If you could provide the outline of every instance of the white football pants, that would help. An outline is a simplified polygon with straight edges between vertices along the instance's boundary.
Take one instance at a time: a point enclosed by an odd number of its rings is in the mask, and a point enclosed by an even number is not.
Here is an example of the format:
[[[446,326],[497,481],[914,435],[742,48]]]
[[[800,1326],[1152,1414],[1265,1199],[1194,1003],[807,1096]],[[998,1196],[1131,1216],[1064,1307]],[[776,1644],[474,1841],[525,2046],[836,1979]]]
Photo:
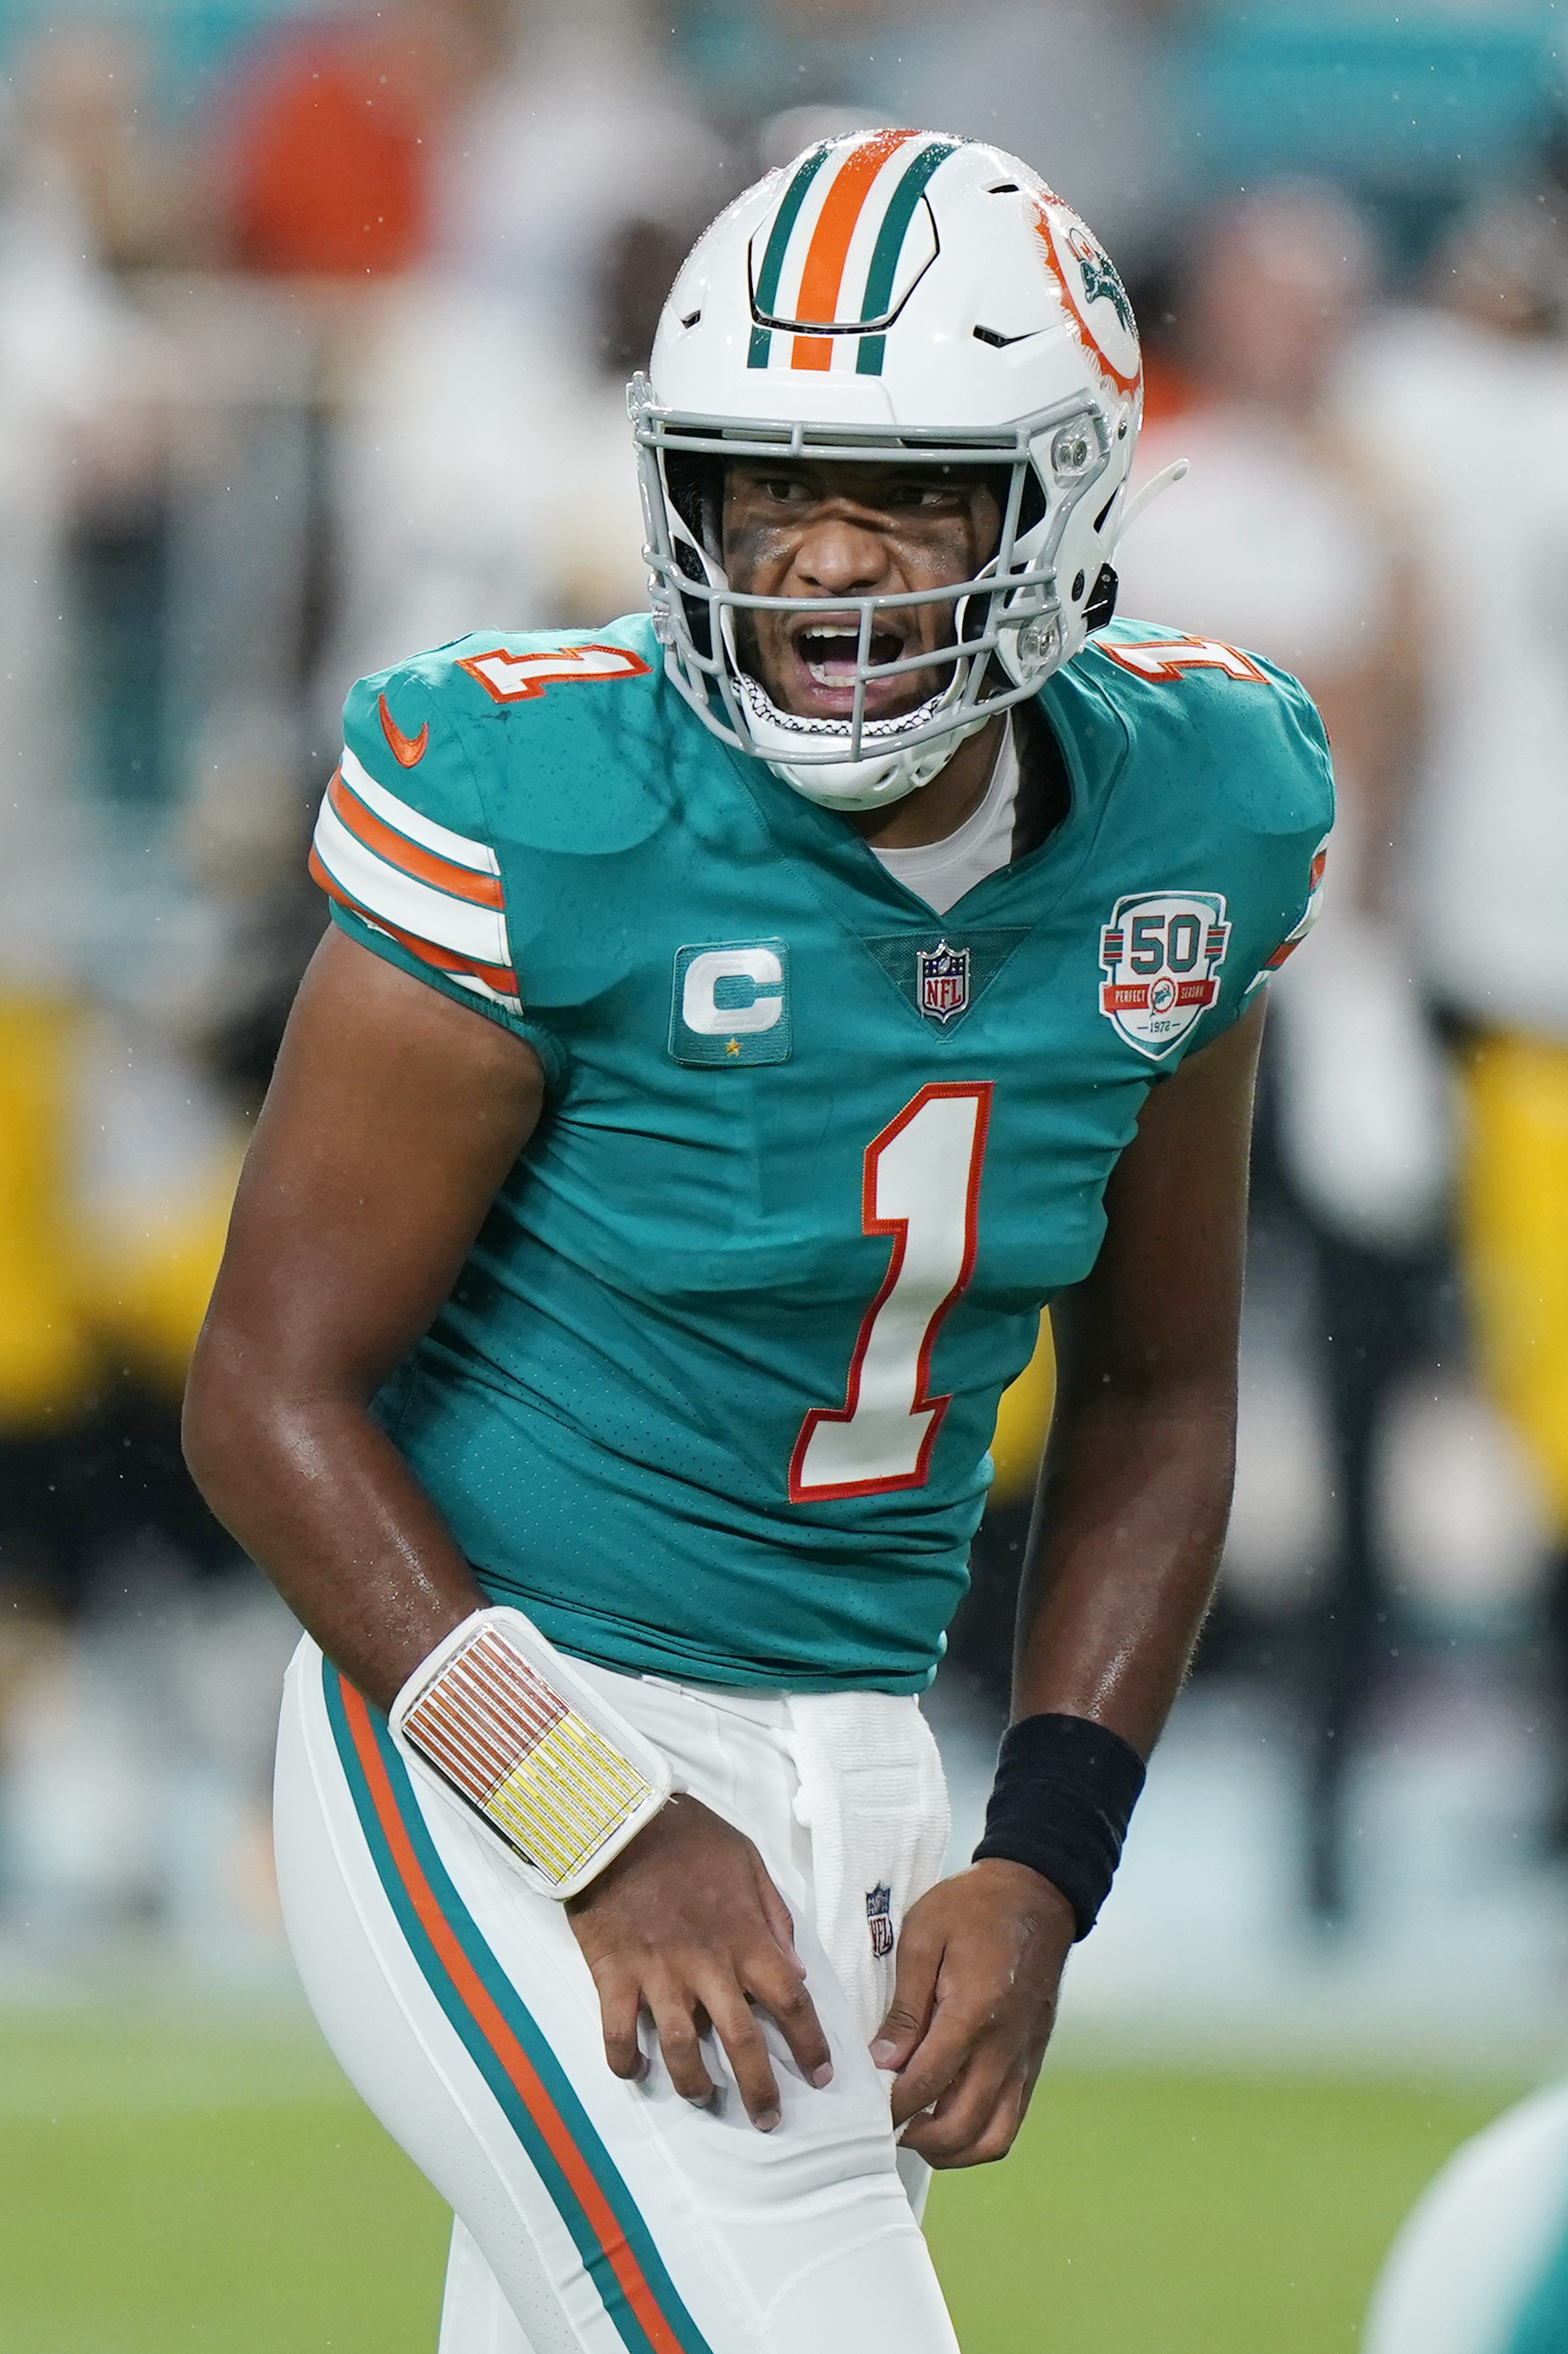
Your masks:
[[[704,2054],[720,2094],[703,2110],[675,2094],[652,2040],[644,2081],[628,2085],[607,2068],[596,1990],[562,1907],[529,1888],[463,1808],[306,1639],[288,1672],[277,1768],[276,1853],[285,1923],[305,1990],[330,2045],[363,2098],[456,2211],[439,2354],[860,2354],[872,2343],[909,2354],[957,2354],[955,2338],[915,2211],[927,2170],[893,2144],[887,2077],[873,2068],[867,2047],[892,1986],[891,1942],[905,1910],[938,1875],[947,1835],[946,1798],[931,1735],[914,1701],[867,1693],[812,1697],[703,1691],[588,1669],[609,1700],[669,1755],[680,1783],[754,1839],[792,1914],[809,1985],[832,2051],[833,2081],[821,2091],[804,2083],[770,2021],[763,2024],[781,2091],[782,2123],[767,2136],[750,2126],[715,2040]]]

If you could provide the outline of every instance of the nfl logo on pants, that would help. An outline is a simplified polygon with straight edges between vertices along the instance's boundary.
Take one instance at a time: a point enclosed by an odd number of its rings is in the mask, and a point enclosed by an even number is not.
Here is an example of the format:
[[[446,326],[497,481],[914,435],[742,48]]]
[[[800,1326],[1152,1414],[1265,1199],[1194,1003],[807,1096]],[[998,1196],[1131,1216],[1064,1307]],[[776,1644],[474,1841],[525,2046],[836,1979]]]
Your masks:
[[[895,1944],[891,1917],[891,1889],[886,1883],[880,1883],[866,1893],[866,1909],[868,1927],[873,1955],[880,1960],[891,1955]]]
[[[953,950],[943,938],[935,949],[919,951],[917,959],[917,993],[921,1013],[944,1023],[965,1011],[969,1003],[970,955],[969,948]]]

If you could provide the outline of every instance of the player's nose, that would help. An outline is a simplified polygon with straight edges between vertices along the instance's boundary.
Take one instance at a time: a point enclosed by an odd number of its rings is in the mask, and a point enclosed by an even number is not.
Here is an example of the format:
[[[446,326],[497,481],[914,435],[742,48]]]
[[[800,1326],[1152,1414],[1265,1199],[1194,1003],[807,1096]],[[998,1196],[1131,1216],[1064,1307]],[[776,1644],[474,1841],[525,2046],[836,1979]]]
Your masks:
[[[889,564],[888,551],[879,533],[849,516],[824,517],[803,535],[791,564],[793,584],[783,592],[789,594],[795,585],[806,593],[831,596],[847,596],[870,593],[886,585]]]

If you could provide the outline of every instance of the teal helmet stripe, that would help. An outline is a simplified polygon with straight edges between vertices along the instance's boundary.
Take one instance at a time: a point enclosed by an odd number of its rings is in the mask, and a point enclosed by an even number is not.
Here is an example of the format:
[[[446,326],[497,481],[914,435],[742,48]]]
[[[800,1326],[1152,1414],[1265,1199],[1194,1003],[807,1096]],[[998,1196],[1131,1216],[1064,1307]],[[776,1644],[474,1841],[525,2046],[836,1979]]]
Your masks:
[[[761,270],[753,291],[753,310],[769,315],[774,313],[785,257],[789,239],[808,192],[830,152],[831,143],[823,143],[803,158],[779,206],[764,253]],[[748,353],[747,367],[766,367],[768,364],[772,336],[769,329],[753,324]]]
[[[893,192],[871,258],[861,313],[863,320],[882,317],[889,308],[904,241],[919,199],[936,170],[963,142],[942,139],[924,147],[912,161]],[[857,373],[880,374],[884,365],[885,335],[863,335],[859,341]]]

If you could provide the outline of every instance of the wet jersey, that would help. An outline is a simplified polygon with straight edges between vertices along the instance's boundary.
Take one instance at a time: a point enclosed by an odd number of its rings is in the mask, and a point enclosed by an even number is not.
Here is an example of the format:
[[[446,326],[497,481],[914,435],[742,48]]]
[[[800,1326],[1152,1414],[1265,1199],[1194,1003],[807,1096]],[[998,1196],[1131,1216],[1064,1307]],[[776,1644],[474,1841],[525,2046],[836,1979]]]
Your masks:
[[[345,752],[319,821],[312,867],[355,941],[534,1043],[549,1083],[541,1126],[503,1188],[449,1300],[375,1407],[495,1600],[516,1604],[566,1650],[612,1667],[735,1687],[921,1689],[934,1672],[984,1499],[998,1396],[1033,1354],[1042,1305],[1088,1273],[1102,1240],[1104,1186],[1150,1090],[1234,1020],[1314,911],[1332,801],[1326,747],[1315,712],[1297,683],[1231,648],[1120,622],[1045,684],[1039,705],[1064,754],[1071,802],[1044,844],[979,883],[940,917],[883,868],[853,827],[710,736],[669,684],[646,617],[598,633],[471,637],[361,683],[347,700]]]

